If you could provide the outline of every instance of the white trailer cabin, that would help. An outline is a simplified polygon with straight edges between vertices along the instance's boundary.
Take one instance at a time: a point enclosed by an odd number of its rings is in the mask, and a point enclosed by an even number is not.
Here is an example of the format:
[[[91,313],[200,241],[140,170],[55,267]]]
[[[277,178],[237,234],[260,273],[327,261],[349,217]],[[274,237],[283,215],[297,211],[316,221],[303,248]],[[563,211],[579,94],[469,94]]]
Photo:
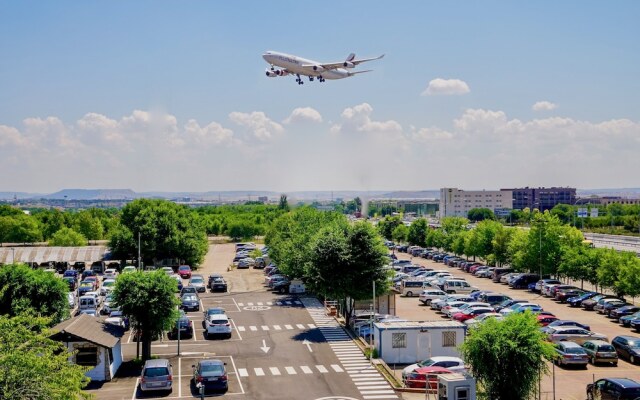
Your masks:
[[[445,356],[460,357],[458,346],[463,343],[466,333],[467,325],[455,321],[391,321],[380,323],[374,323],[374,345],[379,357],[388,364],[411,364],[435,356]]]

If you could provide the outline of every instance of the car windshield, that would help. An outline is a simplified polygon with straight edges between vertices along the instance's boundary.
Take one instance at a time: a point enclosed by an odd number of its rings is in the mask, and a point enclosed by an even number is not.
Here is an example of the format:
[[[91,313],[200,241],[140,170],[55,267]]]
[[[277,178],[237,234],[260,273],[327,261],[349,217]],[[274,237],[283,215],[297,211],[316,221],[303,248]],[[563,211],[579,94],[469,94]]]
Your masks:
[[[583,354],[585,353],[583,349],[579,347],[570,347],[564,349],[564,352],[570,354]]]
[[[609,352],[615,352],[615,348],[611,345],[601,345],[598,347],[598,351]]]
[[[183,297],[183,301],[194,301],[196,300],[196,296],[192,295],[186,295],[184,296]]]
[[[168,371],[166,367],[151,367],[153,368],[149,368],[145,369],[144,376],[147,377],[157,377],[169,375]]]
[[[432,359],[428,359],[424,360],[417,364],[421,367],[430,366],[436,364],[437,361],[436,361]]]
[[[207,310],[207,314],[209,315],[224,314],[225,312],[223,309],[219,308],[211,308]]]
[[[640,341],[633,341],[629,340],[628,342],[628,346],[632,348],[639,348],[640,346]]]
[[[215,364],[205,364],[201,365],[201,374],[210,376],[213,375],[221,375],[224,373],[224,369],[223,365]]]
[[[192,278],[191,281],[191,283],[199,284],[204,282],[205,281],[201,278]]]

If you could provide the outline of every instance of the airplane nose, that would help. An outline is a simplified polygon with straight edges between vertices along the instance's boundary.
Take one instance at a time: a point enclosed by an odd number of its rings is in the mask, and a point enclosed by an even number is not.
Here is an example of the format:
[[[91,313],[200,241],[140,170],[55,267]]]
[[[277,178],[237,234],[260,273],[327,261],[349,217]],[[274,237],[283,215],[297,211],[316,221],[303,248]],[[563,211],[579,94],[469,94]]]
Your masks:
[[[269,59],[271,55],[271,53],[269,52],[267,52],[262,55],[262,56],[265,61],[269,61]]]

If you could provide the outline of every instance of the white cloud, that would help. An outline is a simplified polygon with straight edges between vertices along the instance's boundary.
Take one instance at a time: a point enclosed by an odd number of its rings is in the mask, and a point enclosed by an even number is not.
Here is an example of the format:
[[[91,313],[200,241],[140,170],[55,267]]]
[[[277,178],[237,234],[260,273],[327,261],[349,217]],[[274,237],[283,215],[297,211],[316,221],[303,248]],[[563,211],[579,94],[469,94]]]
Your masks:
[[[208,147],[223,144],[228,145],[237,144],[232,130],[225,128],[217,122],[213,122],[203,127],[200,126],[196,120],[190,119],[184,126],[185,135],[188,140],[192,140],[196,145],[203,145]]]
[[[454,135],[450,132],[437,127],[433,127],[429,128],[422,128],[417,130],[415,129],[412,130],[411,138],[416,141],[425,142],[435,140],[447,140],[452,139]]]
[[[283,123],[287,124],[299,122],[306,122],[321,123],[323,120],[321,114],[316,110],[310,107],[306,107],[302,108],[297,108],[293,110],[289,117],[284,120]]]
[[[421,96],[434,95],[460,95],[465,94],[470,92],[470,89],[467,83],[461,80],[457,79],[447,79],[437,78],[430,81],[427,88],[422,92]]]
[[[233,112],[228,115],[231,121],[252,131],[254,137],[262,141],[269,141],[284,133],[284,128],[278,123],[273,121],[266,116],[264,112],[254,112],[250,113]]]
[[[378,121],[371,120],[371,116],[373,109],[367,102],[353,107],[347,108],[341,113],[342,123],[340,124],[334,124],[331,128],[331,133],[338,133],[346,129],[364,132],[382,133],[392,135],[402,134],[403,128],[396,120]]]
[[[548,111],[553,110],[557,108],[557,105],[551,102],[547,101],[538,101],[540,102],[536,102],[532,107],[532,110],[537,111]]]

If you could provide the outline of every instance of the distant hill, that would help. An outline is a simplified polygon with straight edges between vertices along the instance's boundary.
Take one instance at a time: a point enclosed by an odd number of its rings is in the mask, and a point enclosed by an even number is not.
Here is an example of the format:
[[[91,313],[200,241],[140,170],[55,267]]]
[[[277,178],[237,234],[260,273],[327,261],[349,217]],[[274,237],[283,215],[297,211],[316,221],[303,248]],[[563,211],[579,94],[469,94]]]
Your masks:
[[[36,194],[23,192],[0,192],[0,200],[6,200],[21,199],[32,198],[35,196],[41,196],[40,194]]]
[[[124,199],[131,199],[141,197],[139,194],[129,189],[65,189],[48,195],[32,196],[31,198],[43,199],[78,200],[101,200]]]
[[[440,190],[425,190],[423,191],[397,191],[386,193],[379,197],[385,198],[398,199],[439,199],[440,195]]]
[[[600,196],[604,197],[609,196],[628,198],[640,198],[640,188],[617,188],[615,189],[577,189],[577,194],[579,197]]]

